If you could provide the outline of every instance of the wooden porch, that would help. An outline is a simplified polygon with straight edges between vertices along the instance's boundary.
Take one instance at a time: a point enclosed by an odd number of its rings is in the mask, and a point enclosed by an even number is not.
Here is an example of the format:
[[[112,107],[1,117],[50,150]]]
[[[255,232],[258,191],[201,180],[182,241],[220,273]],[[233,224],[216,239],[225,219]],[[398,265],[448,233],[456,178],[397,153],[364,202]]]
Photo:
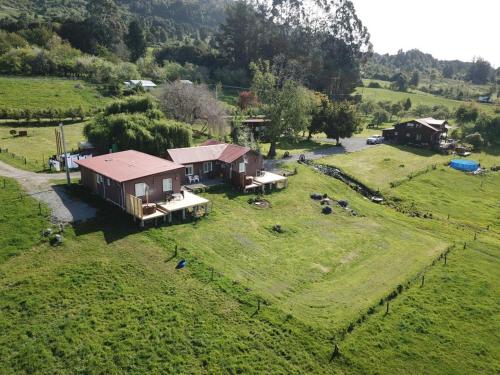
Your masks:
[[[244,188],[244,192],[250,191],[260,190],[265,194],[266,188],[276,187],[277,188],[286,188],[288,185],[288,178],[284,176],[267,171],[263,171],[259,176],[253,177],[247,177],[250,181],[250,183],[246,184]]]
[[[163,219],[164,222],[172,223],[172,214],[175,212],[182,211],[182,220],[186,219],[187,214],[191,214],[195,217],[201,217],[208,214],[210,201],[185,190],[183,194],[175,194],[173,199],[168,202],[161,202],[146,204],[143,203],[142,199],[129,194],[126,198],[126,211],[135,218],[133,220],[140,220],[140,226],[143,227],[145,222],[154,220],[157,225],[158,219]]]

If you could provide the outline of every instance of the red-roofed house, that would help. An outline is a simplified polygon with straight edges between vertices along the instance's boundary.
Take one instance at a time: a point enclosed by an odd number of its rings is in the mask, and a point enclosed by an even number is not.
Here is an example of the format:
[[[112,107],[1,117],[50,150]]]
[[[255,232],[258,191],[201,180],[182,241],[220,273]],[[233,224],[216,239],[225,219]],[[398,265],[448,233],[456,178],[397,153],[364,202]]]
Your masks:
[[[175,163],[184,165],[184,181],[188,184],[190,176],[198,176],[202,180],[220,177],[238,187],[243,189],[252,184],[252,178],[258,176],[263,169],[263,156],[247,147],[209,140],[205,144],[195,147],[172,149],[167,151],[166,158]]]
[[[81,183],[94,193],[126,210],[126,198],[127,194],[152,202],[165,201],[167,194],[179,193],[184,175],[184,166],[167,160],[133,150],[129,150],[76,161],[81,171]]]

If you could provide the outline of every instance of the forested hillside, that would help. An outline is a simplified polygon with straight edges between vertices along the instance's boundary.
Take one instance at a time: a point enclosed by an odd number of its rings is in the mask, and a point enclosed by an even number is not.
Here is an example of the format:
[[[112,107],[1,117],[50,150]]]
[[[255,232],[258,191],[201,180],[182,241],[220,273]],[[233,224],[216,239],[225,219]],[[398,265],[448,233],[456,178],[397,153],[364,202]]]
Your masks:
[[[149,33],[148,37],[155,42],[163,42],[169,38],[182,38],[188,35],[193,35],[203,39],[215,31],[224,18],[225,7],[230,0],[206,0],[202,1],[184,0],[119,0],[115,2],[120,6],[122,12],[130,18],[141,17],[148,26]],[[0,0],[0,14],[19,15],[23,13],[40,15],[49,19],[84,18],[88,0]]]
[[[430,54],[421,51],[416,49],[405,51],[401,50],[395,55],[373,53],[364,66],[364,74],[366,78],[370,78],[388,80],[396,73],[401,72],[410,75],[417,72],[423,77],[428,78],[433,77],[434,79],[438,78],[455,79],[459,80],[470,81],[475,84],[486,84],[495,80],[495,71],[490,63],[481,58],[474,59],[474,62],[464,62],[457,60],[451,60],[447,61],[437,59]]]

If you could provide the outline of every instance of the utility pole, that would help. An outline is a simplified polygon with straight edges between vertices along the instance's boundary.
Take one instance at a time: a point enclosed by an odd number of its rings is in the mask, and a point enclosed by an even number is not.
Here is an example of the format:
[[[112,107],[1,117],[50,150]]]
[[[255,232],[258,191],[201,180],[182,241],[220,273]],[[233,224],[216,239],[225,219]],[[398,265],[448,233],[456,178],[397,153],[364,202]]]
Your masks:
[[[67,185],[70,185],[71,183],[69,168],[68,163],[68,158],[66,150],[65,140],[64,135],[63,125],[62,121],[59,125],[61,134],[63,151],[64,155],[65,163],[66,177],[67,181]]]

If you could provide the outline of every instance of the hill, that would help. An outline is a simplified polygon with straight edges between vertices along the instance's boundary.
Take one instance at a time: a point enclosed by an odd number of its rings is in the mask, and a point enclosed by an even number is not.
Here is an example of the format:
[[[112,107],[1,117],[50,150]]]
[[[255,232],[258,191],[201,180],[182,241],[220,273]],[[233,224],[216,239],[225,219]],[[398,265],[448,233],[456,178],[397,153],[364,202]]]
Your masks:
[[[453,79],[465,81],[471,81],[476,84],[486,84],[494,82],[498,72],[486,61],[480,58],[476,59],[472,62],[465,62],[457,60],[440,60],[427,53],[416,49],[406,51],[400,50],[396,55],[374,53],[367,61],[363,67],[363,74],[365,78],[388,80],[395,74],[401,72],[411,76],[414,72],[418,72],[422,78],[430,78],[434,81],[441,78],[448,79]]]
[[[149,37],[154,41],[164,41],[168,38],[176,37],[181,38],[188,35],[204,38],[215,30],[225,17],[225,8],[230,0],[206,0],[202,1],[182,0],[158,0],[154,1],[138,0],[117,0],[116,2],[129,18],[142,18],[152,29]],[[64,0],[48,0],[42,1],[20,0],[0,0],[0,15],[19,15],[23,13],[39,15],[50,19],[57,18],[61,19],[68,18],[83,18],[88,0],[78,0],[74,1]]]

